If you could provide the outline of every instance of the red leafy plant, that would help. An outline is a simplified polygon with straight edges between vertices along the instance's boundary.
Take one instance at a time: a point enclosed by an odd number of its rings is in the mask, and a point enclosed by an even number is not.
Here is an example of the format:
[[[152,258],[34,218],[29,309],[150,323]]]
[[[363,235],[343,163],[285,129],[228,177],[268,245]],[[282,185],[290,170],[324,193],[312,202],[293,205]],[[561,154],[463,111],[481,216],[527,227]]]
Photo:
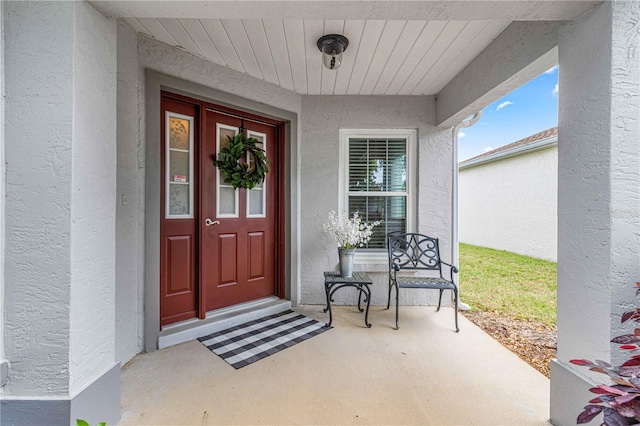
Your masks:
[[[640,424],[640,376],[640,336],[640,328],[635,328],[634,333],[617,336],[610,341],[619,345],[620,348],[632,355],[628,360],[619,366],[612,366],[608,363],[600,360],[593,362],[581,359],[576,359],[569,361],[573,364],[587,367],[592,371],[608,375],[614,383],[610,385],[599,385],[589,390],[598,396],[591,400],[577,418],[577,424],[588,423],[603,411],[604,426],[622,426]],[[632,311],[626,312],[622,315],[621,324],[630,321],[640,324],[640,307]],[[638,282],[636,292],[636,296],[640,295],[640,282]]]

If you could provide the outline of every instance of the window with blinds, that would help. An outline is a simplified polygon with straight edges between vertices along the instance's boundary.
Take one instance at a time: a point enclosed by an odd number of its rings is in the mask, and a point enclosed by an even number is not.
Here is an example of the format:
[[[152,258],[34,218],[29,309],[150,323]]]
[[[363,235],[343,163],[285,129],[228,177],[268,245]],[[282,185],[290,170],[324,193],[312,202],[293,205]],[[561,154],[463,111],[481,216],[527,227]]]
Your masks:
[[[348,137],[348,169],[347,210],[350,215],[357,211],[368,222],[381,220],[382,224],[375,228],[373,236],[366,248],[379,249],[386,249],[386,235],[393,231],[407,232],[407,211],[409,194],[407,181],[408,171],[407,165],[408,143],[408,137]]]

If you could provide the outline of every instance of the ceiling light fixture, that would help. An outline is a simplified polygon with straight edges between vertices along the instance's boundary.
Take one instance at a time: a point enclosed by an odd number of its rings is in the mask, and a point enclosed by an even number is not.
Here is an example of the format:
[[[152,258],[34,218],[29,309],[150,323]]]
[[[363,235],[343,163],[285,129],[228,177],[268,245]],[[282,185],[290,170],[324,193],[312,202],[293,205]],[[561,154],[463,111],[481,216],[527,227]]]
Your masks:
[[[347,38],[341,35],[335,34],[323,35],[317,42],[317,46],[323,55],[323,62],[325,67],[331,70],[337,69],[342,64],[342,53],[347,49],[349,42]]]

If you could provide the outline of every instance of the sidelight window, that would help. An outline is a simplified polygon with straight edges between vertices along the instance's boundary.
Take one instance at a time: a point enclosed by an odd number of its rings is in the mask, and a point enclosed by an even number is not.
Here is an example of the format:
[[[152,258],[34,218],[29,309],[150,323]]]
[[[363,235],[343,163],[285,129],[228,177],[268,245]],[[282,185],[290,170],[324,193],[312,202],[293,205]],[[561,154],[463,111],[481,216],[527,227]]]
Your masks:
[[[193,198],[194,130],[194,118],[184,115],[167,111],[165,116],[166,128],[166,149],[165,156],[166,182],[165,193],[166,219],[193,218],[193,211],[194,205]]]

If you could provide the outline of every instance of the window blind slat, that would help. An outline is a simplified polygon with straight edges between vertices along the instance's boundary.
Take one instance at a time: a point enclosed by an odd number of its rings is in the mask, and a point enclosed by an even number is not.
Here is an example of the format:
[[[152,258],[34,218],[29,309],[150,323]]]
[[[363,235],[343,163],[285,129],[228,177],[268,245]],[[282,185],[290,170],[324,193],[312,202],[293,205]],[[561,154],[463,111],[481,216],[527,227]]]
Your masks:
[[[362,196],[358,195],[349,197],[349,216],[356,212],[364,217],[367,222],[382,221],[381,225],[375,228],[371,239],[365,248],[386,248],[386,235],[390,232],[398,231],[403,232],[407,232],[406,221],[407,212],[406,209],[406,196]]]
[[[401,138],[395,139],[375,139],[353,138],[349,140],[349,191],[406,192],[406,139]]]

